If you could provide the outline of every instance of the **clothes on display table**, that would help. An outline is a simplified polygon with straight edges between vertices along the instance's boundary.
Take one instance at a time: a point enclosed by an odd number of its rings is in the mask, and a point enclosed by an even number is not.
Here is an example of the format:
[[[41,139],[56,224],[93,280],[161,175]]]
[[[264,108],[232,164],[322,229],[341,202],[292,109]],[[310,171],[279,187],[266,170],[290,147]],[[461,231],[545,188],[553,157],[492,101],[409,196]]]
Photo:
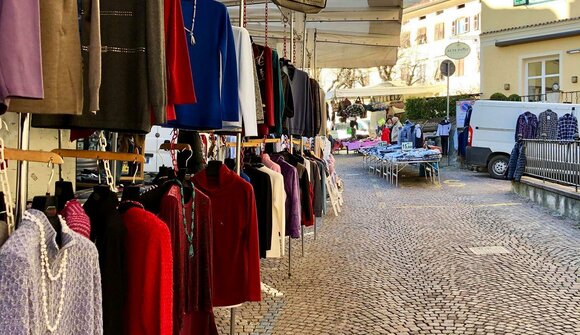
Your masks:
[[[539,114],[538,119],[538,124],[537,137],[542,139],[544,135],[546,139],[554,140],[558,138],[558,115],[554,112],[549,109]]]
[[[103,334],[101,279],[98,261],[99,256],[95,244],[73,231],[62,220],[60,233],[61,245],[56,242],[57,233],[44,213],[36,210],[27,210],[18,228],[0,249],[0,314],[0,334],[45,334],[66,335],[71,334],[90,335]]]
[[[249,32],[245,28],[237,27],[233,27],[233,35],[235,43],[239,85],[238,90],[239,121],[235,122],[224,121],[222,124],[222,129],[237,128],[241,128],[243,119],[244,132],[245,136],[258,136],[256,106],[256,102],[254,82],[254,70],[255,66],[254,62],[252,44]]]
[[[578,133],[578,122],[577,118],[573,115],[568,113],[559,118],[558,125],[558,140],[566,140],[570,141],[575,139],[574,138]]]
[[[538,123],[538,119],[536,115],[528,111],[524,112],[518,117],[516,125],[515,139],[516,143],[521,135],[521,139],[533,139],[537,138]]]
[[[0,94],[0,110],[4,110],[10,98],[18,97],[32,99],[42,99],[44,95],[43,84],[41,45],[40,16],[40,1],[3,0],[0,6],[0,45],[5,46],[0,48]],[[51,2],[47,6],[52,6]]]
[[[102,48],[107,51],[102,53],[101,82],[99,100],[100,108],[96,114],[84,107],[80,116],[57,115],[35,115],[32,119],[32,127],[64,129],[107,129],[113,131],[139,133],[149,133],[152,124],[166,122],[166,71],[163,17],[163,0],[157,0],[142,2],[135,0],[100,0],[101,17],[101,40]],[[45,98],[50,94],[45,91]],[[77,22],[75,12],[74,21]],[[62,110],[55,113],[64,113]]]
[[[383,159],[393,162],[401,162],[424,161],[436,161],[440,159],[442,155],[438,150],[422,149],[414,149],[409,151],[402,151],[387,153],[383,156]]]
[[[238,70],[235,43],[227,9],[224,5],[214,0],[192,1],[182,0],[183,21],[188,30],[194,22],[193,34],[187,33],[190,64],[194,80],[199,83],[195,88],[198,99],[197,104],[185,104],[176,106],[177,120],[168,122],[168,126],[176,128],[200,130],[201,129],[221,129],[223,121],[239,121]],[[196,43],[190,42],[193,37]]]
[[[214,233],[213,238],[213,302],[214,306],[230,306],[250,301],[261,301],[258,223],[255,200],[252,186],[222,164],[214,176],[207,168],[193,177],[193,184],[210,197],[212,205],[213,229]],[[241,239],[240,235],[246,237]]]

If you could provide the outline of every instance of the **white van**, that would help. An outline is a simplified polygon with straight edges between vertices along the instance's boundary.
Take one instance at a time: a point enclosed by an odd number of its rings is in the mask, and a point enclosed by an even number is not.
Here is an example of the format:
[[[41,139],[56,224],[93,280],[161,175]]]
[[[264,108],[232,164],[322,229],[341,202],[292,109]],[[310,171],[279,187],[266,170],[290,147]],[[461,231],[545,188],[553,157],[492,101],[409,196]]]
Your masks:
[[[502,179],[507,171],[510,154],[515,144],[515,131],[517,120],[520,114],[529,111],[537,116],[548,108],[557,113],[559,117],[567,113],[573,113],[577,118],[580,111],[580,105],[557,103],[527,102],[516,102],[481,100],[474,103],[469,126],[469,136],[466,151],[466,163],[471,166],[486,167],[493,178]]]

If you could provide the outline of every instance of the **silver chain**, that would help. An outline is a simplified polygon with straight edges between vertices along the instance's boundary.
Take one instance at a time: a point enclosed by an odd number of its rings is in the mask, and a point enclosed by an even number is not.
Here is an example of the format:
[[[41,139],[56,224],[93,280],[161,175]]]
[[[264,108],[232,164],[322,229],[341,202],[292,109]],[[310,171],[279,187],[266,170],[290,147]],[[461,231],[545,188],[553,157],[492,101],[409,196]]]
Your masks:
[[[106,182],[109,187],[110,187],[111,191],[116,192],[114,185],[114,179],[111,172],[110,167],[109,160],[104,160],[103,158],[103,164],[106,176],[107,181]],[[99,132],[99,141],[100,151],[101,151],[105,152],[106,150],[107,143],[106,139],[104,135],[104,131]]]

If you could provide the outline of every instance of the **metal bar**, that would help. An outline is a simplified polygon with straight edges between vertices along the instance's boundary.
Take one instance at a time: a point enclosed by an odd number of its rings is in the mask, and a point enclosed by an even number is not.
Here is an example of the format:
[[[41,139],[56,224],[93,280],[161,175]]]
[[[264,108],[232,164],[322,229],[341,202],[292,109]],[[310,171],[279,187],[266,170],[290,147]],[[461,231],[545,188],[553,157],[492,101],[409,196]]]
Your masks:
[[[26,210],[27,206],[28,188],[28,162],[24,161],[17,161],[16,182],[16,206],[15,221],[18,225],[19,219]],[[30,132],[30,115],[25,113],[18,113],[18,149],[25,150],[29,150]]]
[[[236,308],[234,307],[230,309],[230,335],[234,335],[235,333],[235,320]]]
[[[294,54],[295,48],[294,29],[295,14],[293,10],[290,15],[290,50],[289,57],[291,62],[295,64]]]
[[[302,253],[302,257],[304,257],[304,244],[305,246],[304,237],[304,225],[302,225],[301,228],[301,245]]]
[[[291,260],[292,242],[292,238],[293,237],[289,236],[288,256],[288,277],[290,278],[292,273],[291,268],[292,263]]]
[[[236,172],[239,176],[241,172],[241,141],[242,141],[241,137],[241,133],[238,133],[236,136]]]
[[[60,128],[58,131],[58,148],[61,149],[62,149],[62,131]],[[59,164],[58,168],[59,172],[59,181],[61,181],[63,180],[62,171],[62,165]]]

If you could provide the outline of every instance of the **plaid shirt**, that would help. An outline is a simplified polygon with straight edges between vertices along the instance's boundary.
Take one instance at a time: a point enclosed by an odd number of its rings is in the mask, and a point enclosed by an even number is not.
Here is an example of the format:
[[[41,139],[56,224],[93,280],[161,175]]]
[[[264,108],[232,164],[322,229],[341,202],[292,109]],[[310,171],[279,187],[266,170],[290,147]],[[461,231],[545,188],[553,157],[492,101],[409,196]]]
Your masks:
[[[578,134],[578,122],[576,117],[568,113],[559,118],[558,127],[558,140],[573,140],[575,135]]]
[[[536,115],[528,111],[519,116],[517,121],[516,128],[515,139],[517,143],[518,139],[518,136],[521,135],[523,139],[535,139],[537,131],[538,125],[538,119]]]
[[[545,134],[547,139],[554,140],[558,138],[558,115],[554,112],[549,109],[539,114],[539,121],[537,135],[538,138],[542,138],[542,135]]]

